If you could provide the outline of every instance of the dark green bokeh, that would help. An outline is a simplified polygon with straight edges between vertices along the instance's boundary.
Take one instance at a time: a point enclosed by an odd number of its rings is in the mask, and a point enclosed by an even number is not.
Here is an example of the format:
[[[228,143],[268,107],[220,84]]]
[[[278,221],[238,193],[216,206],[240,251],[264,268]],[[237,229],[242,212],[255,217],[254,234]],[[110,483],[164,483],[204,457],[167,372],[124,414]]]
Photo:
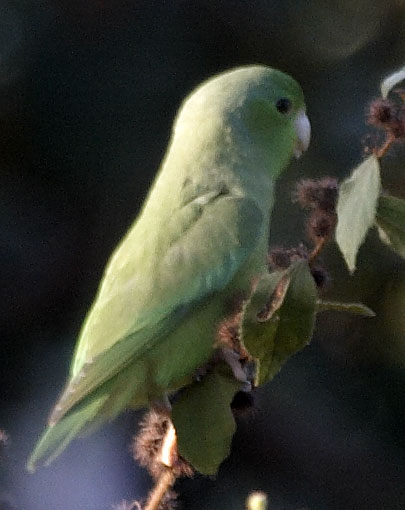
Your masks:
[[[107,509],[121,500],[146,495],[147,477],[130,459],[127,446],[139,415],[129,414],[86,440],[77,442],[51,467],[31,476],[24,471],[25,460],[64,381],[79,326],[93,297],[107,257],[136,215],[165,150],[173,118],[182,98],[199,82],[215,73],[236,65],[258,62],[276,66],[296,77],[304,88],[313,129],[312,145],[303,159],[292,165],[279,184],[272,236],[275,245],[295,246],[305,237],[303,214],[290,200],[294,181],[302,177],[345,176],[361,159],[362,139],[369,130],[363,121],[367,103],[377,94],[380,78],[405,63],[405,4],[398,0],[361,1],[223,0],[215,1],[157,0],[65,2],[59,0],[40,2],[3,0],[0,4],[0,135],[1,337],[1,397],[0,425],[10,436],[9,446],[0,456],[0,505],[33,510]],[[404,509],[405,456],[404,452],[405,264],[371,233],[359,253],[357,273],[350,277],[335,246],[328,247],[322,258],[333,278],[325,297],[365,302],[378,313],[375,319],[322,313],[312,345],[289,361],[272,383],[260,390],[255,413],[240,420],[231,458],[224,464],[216,481],[198,478],[180,483],[181,499],[188,510],[241,508],[248,491],[259,488],[268,492],[272,510]],[[405,197],[405,151],[398,146],[383,161],[383,186],[392,193]]]

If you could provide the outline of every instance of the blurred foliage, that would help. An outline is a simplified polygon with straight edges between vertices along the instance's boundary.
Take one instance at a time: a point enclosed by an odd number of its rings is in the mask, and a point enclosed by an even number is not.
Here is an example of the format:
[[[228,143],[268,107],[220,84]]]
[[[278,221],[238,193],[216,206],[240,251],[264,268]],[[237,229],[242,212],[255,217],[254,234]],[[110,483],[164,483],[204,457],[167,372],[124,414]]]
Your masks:
[[[78,442],[51,468],[30,476],[24,470],[25,459],[45,421],[48,410],[62,387],[78,329],[93,297],[107,257],[137,213],[165,149],[175,111],[186,94],[206,77],[235,65],[258,62],[278,67],[294,75],[304,88],[313,131],[311,149],[299,163],[293,163],[279,184],[271,237],[273,246],[295,246],[303,237],[303,213],[290,199],[294,183],[302,176],[316,177],[330,175],[343,179],[362,160],[362,141],[371,128],[364,123],[365,106],[378,94],[379,80],[405,63],[405,2],[392,0],[362,1],[280,0],[158,1],[154,0],[66,2],[58,0],[40,2],[5,0],[0,4],[0,136],[1,342],[2,354],[0,424],[11,438],[6,457],[0,462],[1,497],[18,510],[109,508],[112,503],[147,492],[148,479],[132,462],[126,447],[138,417],[128,414],[85,441]],[[288,362],[273,381],[258,391],[254,413],[240,420],[230,459],[222,467],[216,480],[196,478],[182,482],[179,490],[185,509],[241,508],[248,492],[259,488],[268,493],[272,510],[404,509],[405,503],[404,408],[405,323],[404,319],[405,281],[404,261],[381,242],[373,229],[358,252],[356,273],[350,276],[336,247],[328,246],[322,257],[332,279],[322,298],[364,302],[377,313],[372,320],[330,312],[320,315],[313,343]],[[382,161],[382,188],[394,196],[405,197],[404,148],[398,145]]]
[[[376,223],[381,240],[384,242],[403,258],[405,258],[405,200],[390,196],[381,196],[379,202],[376,217]]]
[[[267,497],[265,493],[256,491],[256,492],[251,493],[248,497],[246,503],[246,509],[249,510],[266,510],[267,508]]]

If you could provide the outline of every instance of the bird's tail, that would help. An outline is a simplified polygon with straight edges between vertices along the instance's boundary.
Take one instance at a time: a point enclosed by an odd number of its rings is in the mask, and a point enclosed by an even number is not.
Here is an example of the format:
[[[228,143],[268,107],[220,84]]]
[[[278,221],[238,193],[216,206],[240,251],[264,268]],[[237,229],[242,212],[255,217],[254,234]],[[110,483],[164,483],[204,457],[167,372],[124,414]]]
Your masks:
[[[104,423],[113,419],[127,407],[135,408],[142,407],[147,404],[147,394],[140,393],[139,389],[146,387],[140,383],[141,370],[137,370],[138,366],[130,365],[118,375],[107,381],[100,387],[77,404],[55,424],[48,426],[36,446],[27,463],[27,469],[32,473],[39,464],[48,465],[61,453],[75,437],[85,435],[92,432]],[[137,398],[133,400],[136,393]]]
[[[74,438],[80,434],[84,426],[94,420],[108,399],[109,395],[104,392],[97,395],[95,394],[87,398],[78,405],[59,422],[54,425],[47,428],[38,442],[27,463],[27,468],[30,472],[34,472],[39,462],[45,465],[49,465],[67,446]]]

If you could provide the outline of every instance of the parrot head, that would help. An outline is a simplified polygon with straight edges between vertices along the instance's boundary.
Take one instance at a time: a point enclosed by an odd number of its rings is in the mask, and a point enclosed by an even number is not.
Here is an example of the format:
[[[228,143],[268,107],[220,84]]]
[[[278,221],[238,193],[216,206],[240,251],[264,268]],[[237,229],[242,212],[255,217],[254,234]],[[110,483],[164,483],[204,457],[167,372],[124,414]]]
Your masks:
[[[250,149],[254,147],[267,157],[274,177],[286,166],[292,156],[299,157],[309,146],[311,131],[310,123],[307,116],[303,92],[299,84],[289,75],[276,69],[261,65],[242,67],[225,72],[205,82],[186,99],[181,108],[173,131],[180,140],[185,131],[195,132],[195,119],[199,118],[199,131],[206,147],[210,132],[217,140],[221,131],[237,139],[238,146]]]

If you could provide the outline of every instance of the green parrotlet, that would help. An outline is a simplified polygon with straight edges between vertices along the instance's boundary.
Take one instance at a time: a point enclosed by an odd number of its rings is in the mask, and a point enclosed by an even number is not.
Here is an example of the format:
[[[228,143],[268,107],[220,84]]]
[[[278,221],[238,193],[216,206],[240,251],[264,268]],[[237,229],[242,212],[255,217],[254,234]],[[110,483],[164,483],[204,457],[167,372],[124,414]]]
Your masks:
[[[218,333],[220,325],[232,311],[235,301],[249,297],[254,282],[265,272],[274,187],[276,180],[293,155],[299,156],[309,146],[310,130],[302,90],[297,82],[287,74],[262,65],[253,65],[230,70],[208,80],[191,93],[182,105],[175,120],[169,147],[139,216],[112,255],[105,270],[97,295],[81,330],[74,355],[67,384],[49,419],[48,426],[27,464],[33,471],[39,462],[47,464],[59,454],[72,439],[113,418],[125,409],[146,406],[192,382],[196,372],[206,364],[220,344]]]

